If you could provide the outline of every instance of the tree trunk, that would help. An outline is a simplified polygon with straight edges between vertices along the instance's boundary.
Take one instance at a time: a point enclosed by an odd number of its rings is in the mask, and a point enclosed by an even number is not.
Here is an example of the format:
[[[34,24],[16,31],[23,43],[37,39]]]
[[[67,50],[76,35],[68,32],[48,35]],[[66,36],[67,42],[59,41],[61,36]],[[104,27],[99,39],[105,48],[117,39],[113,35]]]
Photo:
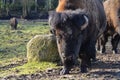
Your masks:
[[[23,16],[24,18],[28,16],[28,0],[22,0],[23,8]]]
[[[37,12],[37,0],[35,0],[35,12]]]

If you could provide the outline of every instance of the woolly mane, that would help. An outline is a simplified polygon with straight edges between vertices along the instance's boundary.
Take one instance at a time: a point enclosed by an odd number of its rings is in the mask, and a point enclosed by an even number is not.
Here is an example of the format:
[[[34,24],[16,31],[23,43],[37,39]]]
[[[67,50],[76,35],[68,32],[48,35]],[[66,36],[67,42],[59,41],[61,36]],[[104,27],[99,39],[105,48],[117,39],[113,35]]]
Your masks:
[[[78,8],[86,10],[86,14],[87,13],[89,17],[91,22],[90,25],[92,26],[96,26],[98,31],[102,33],[101,31],[102,31],[106,28],[102,26],[105,26],[101,24],[103,23],[100,22],[102,22],[106,23],[107,22],[102,20],[105,20],[101,18],[106,18],[104,14],[105,14],[103,9],[103,5],[101,0],[59,0],[59,3],[56,9],[56,12],[63,12],[65,10],[71,10],[80,9]]]

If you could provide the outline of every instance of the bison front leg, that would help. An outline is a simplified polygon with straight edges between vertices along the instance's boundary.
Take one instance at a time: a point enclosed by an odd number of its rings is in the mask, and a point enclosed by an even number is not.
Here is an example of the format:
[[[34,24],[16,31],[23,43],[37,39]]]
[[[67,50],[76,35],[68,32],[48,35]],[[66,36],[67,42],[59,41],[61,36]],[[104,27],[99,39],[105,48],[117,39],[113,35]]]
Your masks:
[[[106,50],[106,44],[108,41],[108,35],[104,35],[104,33],[101,39],[99,39],[100,41],[100,52],[101,54],[105,54]]]
[[[80,53],[81,63],[81,71],[82,73],[87,72],[87,68],[91,68],[91,58],[93,62],[94,61],[95,63],[96,59],[96,48],[95,47],[96,41],[92,40],[94,41],[90,41],[90,43],[88,45],[84,46],[82,46],[81,54],[82,53],[81,55]]]
[[[87,62],[86,58],[87,60],[86,54],[82,53],[84,54],[80,54],[81,61],[81,65],[80,69],[82,73],[86,73],[87,71]]]
[[[108,36],[109,37],[107,33],[108,32],[105,32],[98,38],[97,43],[97,52],[102,54],[103,53],[107,52],[106,51],[106,47],[105,46],[108,40]]]
[[[112,36],[112,41],[111,41],[113,53],[118,53],[117,48],[118,44],[120,40],[120,35],[118,34],[116,34],[113,38]]]
[[[96,48],[99,53],[101,49],[101,38],[99,38],[98,37],[97,44]]]

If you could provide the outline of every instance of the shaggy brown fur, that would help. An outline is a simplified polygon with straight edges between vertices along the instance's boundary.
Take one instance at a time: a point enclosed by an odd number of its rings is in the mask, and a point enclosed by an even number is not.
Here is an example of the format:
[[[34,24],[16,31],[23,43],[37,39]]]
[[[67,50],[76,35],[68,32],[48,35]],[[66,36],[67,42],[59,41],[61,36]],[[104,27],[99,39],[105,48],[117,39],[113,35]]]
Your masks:
[[[10,19],[10,23],[11,27],[12,30],[16,30],[17,28],[18,21],[16,21],[18,20],[14,17]]]
[[[75,63],[74,60],[77,59],[74,55],[76,55],[76,53],[78,58],[78,54],[81,59],[81,72],[86,72],[88,65],[90,68],[91,62],[91,57],[94,61],[96,57],[96,51],[95,46],[97,38],[104,32],[106,24],[106,18],[102,2],[101,0],[59,0],[59,3],[56,9],[56,13],[51,13],[51,17],[49,17],[49,24],[50,22],[52,32],[53,32],[57,39],[57,43],[60,56],[63,56],[60,58],[63,58],[64,66],[63,71],[62,69],[61,74],[69,74],[69,71],[74,64]],[[76,29],[77,26],[77,28],[82,26],[81,24],[85,23],[86,21],[87,25],[84,29]],[[78,9],[80,9],[81,10],[79,14],[76,15]],[[82,10],[86,12],[85,13],[81,15],[80,13],[83,13]],[[67,13],[64,13],[69,10],[71,11]],[[70,32],[72,34],[67,34]],[[71,12],[72,10],[73,12],[72,14]],[[75,36],[76,34],[77,36],[77,37]],[[75,14],[74,12],[75,10]],[[72,16],[74,17],[71,17]]]
[[[101,25],[101,22],[106,23],[105,18],[104,11],[100,8],[104,8],[100,5],[104,5],[102,3],[102,1],[98,0],[59,0],[59,3],[56,9],[57,12],[63,12],[64,10],[73,9],[78,9],[78,8],[86,10],[86,11],[89,16],[91,23],[90,22],[91,27],[94,26],[96,26],[96,29],[100,34],[103,33],[104,29],[105,29],[105,25]],[[102,14],[104,15],[101,15]],[[101,19],[102,18],[104,19]]]
[[[101,37],[99,38],[98,43],[98,50],[100,50],[100,53],[105,53],[106,49],[105,46],[108,40],[108,37],[111,36],[112,36],[111,41],[113,53],[118,53],[117,48],[118,42],[119,44],[120,36],[120,0],[106,0],[104,3],[104,7],[107,19],[107,27],[105,31]]]
[[[107,18],[108,25],[111,25],[108,27],[112,26],[114,30],[120,34],[120,0],[108,0],[104,2],[104,7]]]

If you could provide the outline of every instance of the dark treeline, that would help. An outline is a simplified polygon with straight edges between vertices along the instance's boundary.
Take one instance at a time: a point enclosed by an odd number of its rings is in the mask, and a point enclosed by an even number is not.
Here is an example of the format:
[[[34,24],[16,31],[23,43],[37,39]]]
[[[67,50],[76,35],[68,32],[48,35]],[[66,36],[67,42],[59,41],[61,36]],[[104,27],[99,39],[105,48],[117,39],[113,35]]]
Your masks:
[[[41,18],[39,19],[44,19],[48,18],[48,11],[53,10],[55,9],[58,3],[58,0],[0,0],[0,19],[10,19],[12,17],[22,18],[31,19],[36,19]]]

